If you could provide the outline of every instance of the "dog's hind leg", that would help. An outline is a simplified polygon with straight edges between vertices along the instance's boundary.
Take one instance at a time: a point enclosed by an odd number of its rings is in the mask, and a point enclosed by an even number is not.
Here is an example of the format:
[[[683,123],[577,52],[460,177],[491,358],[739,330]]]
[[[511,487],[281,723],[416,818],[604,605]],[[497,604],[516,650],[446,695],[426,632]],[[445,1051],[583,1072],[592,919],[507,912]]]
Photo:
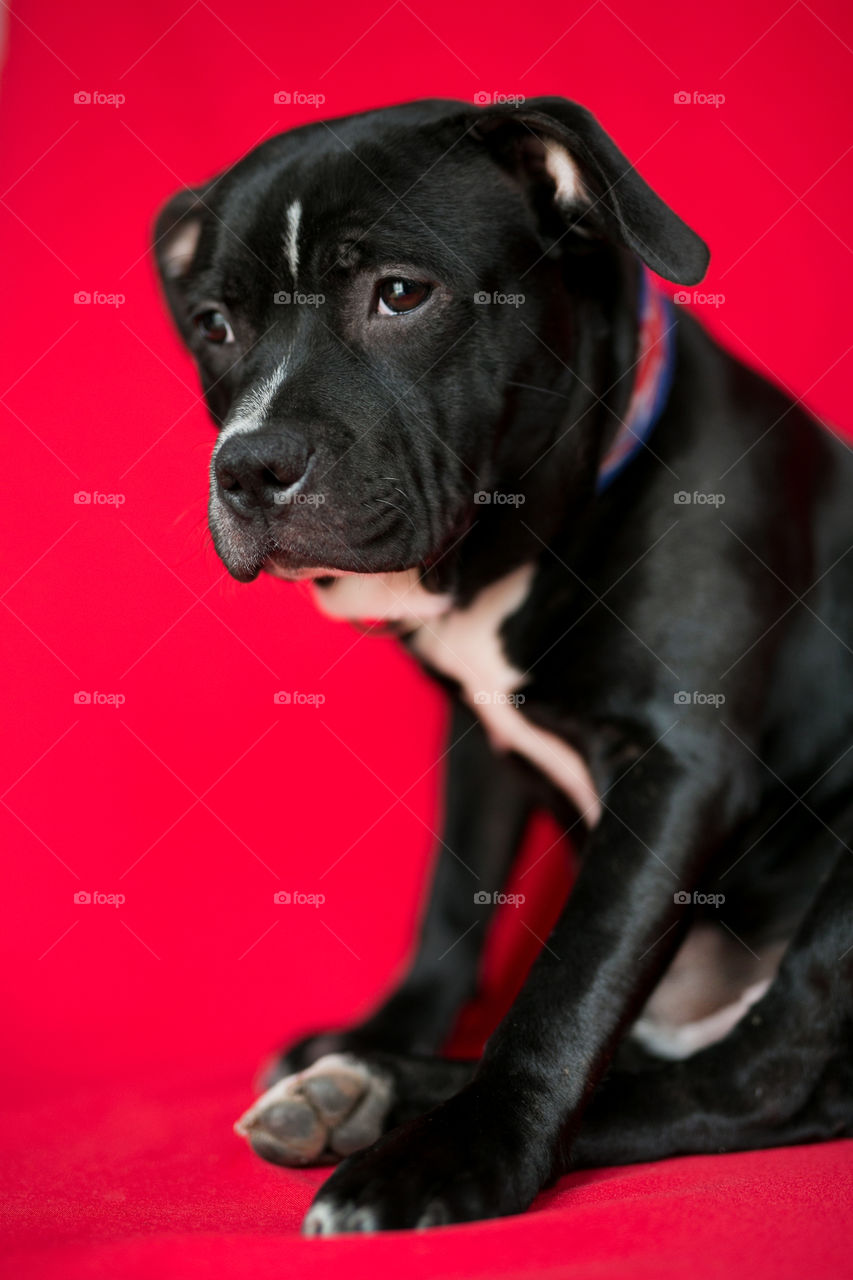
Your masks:
[[[840,841],[836,861],[784,956],[777,977],[765,994],[722,1040],[681,1061],[649,1065],[635,1071],[615,1067],[601,1083],[583,1117],[580,1130],[555,1173],[575,1168],[653,1160],[676,1155],[756,1149],[853,1135],[853,852]]]

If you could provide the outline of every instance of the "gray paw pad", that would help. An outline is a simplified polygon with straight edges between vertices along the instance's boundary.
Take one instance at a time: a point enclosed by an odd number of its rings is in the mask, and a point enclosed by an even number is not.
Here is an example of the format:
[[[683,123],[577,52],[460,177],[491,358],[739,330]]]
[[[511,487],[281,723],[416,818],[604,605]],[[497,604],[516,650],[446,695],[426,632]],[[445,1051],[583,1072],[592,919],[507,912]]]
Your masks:
[[[381,1135],[392,1098],[392,1085],[388,1076],[349,1054],[330,1054],[320,1059],[305,1070],[280,1080],[262,1095],[235,1125],[236,1132],[245,1137],[258,1155],[271,1162],[286,1165],[301,1165],[333,1161],[370,1145]]]

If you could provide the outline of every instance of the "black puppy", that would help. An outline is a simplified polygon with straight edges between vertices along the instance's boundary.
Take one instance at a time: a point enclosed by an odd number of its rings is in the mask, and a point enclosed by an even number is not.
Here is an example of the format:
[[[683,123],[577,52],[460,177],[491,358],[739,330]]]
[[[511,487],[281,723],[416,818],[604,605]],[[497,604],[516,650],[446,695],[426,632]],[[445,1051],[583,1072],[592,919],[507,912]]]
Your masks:
[[[268,141],[207,186],[178,194],[160,215],[155,240],[166,293],[221,431],[211,461],[210,524],[217,550],[234,578],[249,583],[262,569],[286,579],[312,579],[319,606],[335,616],[386,621],[452,694],[445,827],[420,943],[407,979],[362,1027],[310,1037],[282,1056],[268,1091],[238,1124],[261,1156],[288,1165],[348,1156],[319,1192],[305,1223],[309,1233],[425,1226],[521,1212],[549,1180],[572,1167],[828,1139],[853,1132],[853,584],[850,451],[778,390],[729,356],[657,290],[645,268],[679,284],[695,284],[707,268],[707,247],[652,191],[584,108],[553,97],[508,110],[431,100],[307,126]],[[573,891],[511,1010],[475,1065],[437,1057],[461,1004],[473,995],[486,927],[533,808],[547,804],[579,841],[583,863]]]

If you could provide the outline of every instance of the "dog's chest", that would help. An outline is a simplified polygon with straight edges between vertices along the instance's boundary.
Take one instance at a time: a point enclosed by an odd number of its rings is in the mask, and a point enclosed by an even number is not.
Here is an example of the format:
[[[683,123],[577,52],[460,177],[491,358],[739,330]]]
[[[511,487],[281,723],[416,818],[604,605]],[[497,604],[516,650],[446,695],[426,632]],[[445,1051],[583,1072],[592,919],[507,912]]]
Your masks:
[[[528,596],[534,568],[528,564],[483,590],[467,609],[453,609],[439,617],[420,621],[411,632],[411,649],[434,669],[459,683],[464,698],[478,715],[497,750],[515,750],[536,766],[570,798],[589,826],[594,826],[600,815],[600,805],[594,784],[582,757],[559,737],[531,723],[523,714],[525,674],[508,661],[500,636],[502,623],[520,607]]]
[[[581,755],[559,737],[531,723],[523,714],[525,673],[512,666],[505,653],[500,634],[503,622],[520,608],[529,592],[535,568],[528,564],[483,589],[467,608],[453,608],[449,599],[425,592],[415,570],[377,575],[350,575],[315,590],[316,601],[323,612],[336,618],[393,620],[403,624],[415,654],[432,668],[459,683],[464,698],[476,712],[497,749],[514,751],[525,757],[566,794],[591,828],[596,824],[602,811],[595,786]]]

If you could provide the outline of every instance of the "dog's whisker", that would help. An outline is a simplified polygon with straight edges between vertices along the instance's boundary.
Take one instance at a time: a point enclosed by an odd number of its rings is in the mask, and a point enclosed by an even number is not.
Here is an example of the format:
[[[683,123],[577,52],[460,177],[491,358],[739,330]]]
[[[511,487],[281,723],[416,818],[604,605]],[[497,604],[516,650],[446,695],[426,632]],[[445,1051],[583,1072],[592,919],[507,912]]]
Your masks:
[[[417,533],[416,527],[409,513],[405,511],[399,506],[387,499],[380,498],[376,498],[372,501],[377,502],[392,508],[405,518],[408,521],[412,528],[413,532]]]
[[[537,392],[565,400],[571,400],[572,397],[564,393],[555,390],[551,388],[537,386],[532,384],[514,380],[508,380],[505,385]]]

